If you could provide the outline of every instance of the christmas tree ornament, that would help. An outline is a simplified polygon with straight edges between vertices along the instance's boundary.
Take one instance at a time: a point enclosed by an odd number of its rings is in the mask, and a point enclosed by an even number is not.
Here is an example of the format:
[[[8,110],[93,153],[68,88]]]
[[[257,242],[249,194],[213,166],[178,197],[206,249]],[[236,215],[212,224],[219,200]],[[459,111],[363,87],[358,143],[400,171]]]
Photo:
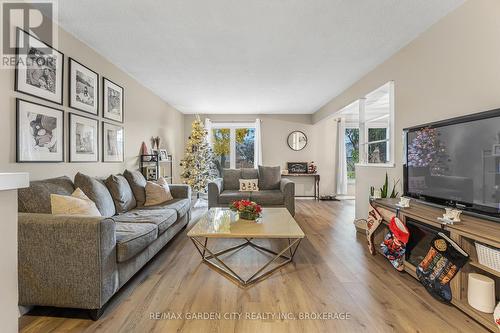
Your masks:
[[[190,185],[193,191],[199,195],[199,193],[207,193],[208,182],[218,177],[218,172],[214,160],[214,155],[207,138],[208,137],[208,133],[205,129],[203,124],[198,115],[192,124],[192,132],[188,139],[185,150],[185,154],[180,164],[184,169],[181,175],[184,183]]]
[[[451,302],[452,294],[449,283],[459,270],[465,265],[470,256],[457,244],[443,233],[439,232],[435,238],[431,241],[430,248],[426,256],[418,266],[416,270],[417,276],[428,292],[435,298],[443,302],[447,303]]]

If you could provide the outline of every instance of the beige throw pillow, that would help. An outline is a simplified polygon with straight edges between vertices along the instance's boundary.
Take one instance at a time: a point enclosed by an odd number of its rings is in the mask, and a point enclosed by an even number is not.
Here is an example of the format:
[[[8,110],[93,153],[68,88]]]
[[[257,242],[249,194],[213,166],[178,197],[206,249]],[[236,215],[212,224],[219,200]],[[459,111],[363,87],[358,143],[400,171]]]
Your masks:
[[[144,206],[152,206],[157,205],[171,200],[174,198],[170,192],[169,186],[166,180],[161,176],[156,182],[148,181],[147,182],[145,187],[146,199]]]
[[[258,183],[258,179],[239,179],[239,191],[259,191]]]
[[[88,198],[80,188],[77,188],[72,194],[71,196],[60,195],[56,194],[51,194],[51,210],[53,215],[73,215],[96,216],[101,216],[101,215],[94,202]]]

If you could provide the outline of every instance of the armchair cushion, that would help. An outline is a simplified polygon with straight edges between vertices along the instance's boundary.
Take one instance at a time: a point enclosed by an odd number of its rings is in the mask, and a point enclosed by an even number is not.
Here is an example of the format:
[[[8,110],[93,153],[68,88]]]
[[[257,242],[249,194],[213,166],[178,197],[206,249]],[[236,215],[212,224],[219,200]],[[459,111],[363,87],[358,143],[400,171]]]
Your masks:
[[[241,178],[244,179],[258,179],[259,177],[258,173],[258,169],[252,168],[242,168],[241,171]]]
[[[241,169],[224,169],[223,172],[223,186],[224,190],[238,190],[239,188],[239,178],[240,180],[242,174]]]
[[[220,194],[219,199],[219,204],[229,204],[233,202],[233,201],[246,199],[249,200],[251,196],[251,192],[246,191],[232,190],[225,190]]]
[[[256,202],[257,204],[264,205],[283,205],[284,203],[284,195],[282,191],[280,190],[262,190],[260,191],[252,192],[251,196],[251,200]]]
[[[280,189],[280,181],[281,179],[280,166],[273,167],[265,166],[259,166],[259,188],[262,190],[276,190]]]

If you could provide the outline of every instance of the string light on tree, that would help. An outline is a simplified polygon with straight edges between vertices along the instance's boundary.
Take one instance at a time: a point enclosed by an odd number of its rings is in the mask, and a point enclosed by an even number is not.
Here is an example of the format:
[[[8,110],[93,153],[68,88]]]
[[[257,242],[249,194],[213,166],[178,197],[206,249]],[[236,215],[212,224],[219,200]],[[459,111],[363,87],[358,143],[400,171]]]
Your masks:
[[[182,159],[180,165],[185,169],[181,174],[184,183],[190,185],[193,190],[198,193],[207,193],[207,187],[209,182],[217,177],[218,175],[216,167],[214,163],[214,157],[212,149],[209,144],[207,137],[208,137],[208,133],[205,128],[198,114],[192,124],[192,131],[189,137],[186,145],[184,158]]]

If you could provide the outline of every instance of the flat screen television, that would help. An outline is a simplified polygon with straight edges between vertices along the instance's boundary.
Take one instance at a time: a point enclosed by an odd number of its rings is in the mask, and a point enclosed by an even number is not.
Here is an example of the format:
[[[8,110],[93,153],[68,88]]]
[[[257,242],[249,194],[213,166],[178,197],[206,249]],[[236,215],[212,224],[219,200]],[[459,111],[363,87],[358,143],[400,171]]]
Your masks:
[[[404,129],[406,161],[404,163],[404,195],[441,205],[452,206],[463,210],[490,216],[496,218],[500,218],[500,109],[493,110]]]

